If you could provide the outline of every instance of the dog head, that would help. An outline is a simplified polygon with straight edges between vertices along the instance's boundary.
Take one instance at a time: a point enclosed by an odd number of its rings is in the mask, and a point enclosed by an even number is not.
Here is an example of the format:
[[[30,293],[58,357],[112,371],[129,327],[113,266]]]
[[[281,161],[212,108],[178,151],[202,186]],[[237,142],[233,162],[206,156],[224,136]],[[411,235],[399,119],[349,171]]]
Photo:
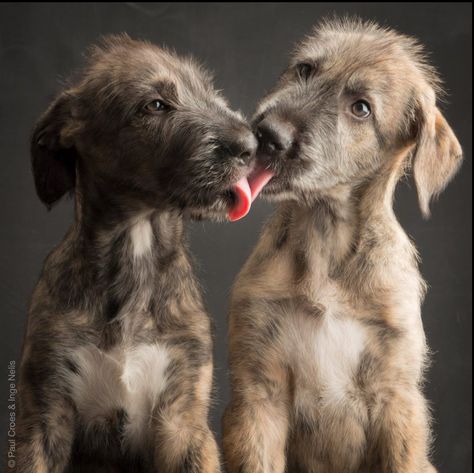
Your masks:
[[[180,209],[191,216],[221,219],[227,215],[232,220],[240,218],[249,210],[251,192],[246,176],[250,173],[257,141],[241,115],[231,110],[222,96],[213,87],[210,75],[192,59],[179,57],[173,53],[148,43],[133,40],[124,35],[106,38],[101,45],[92,48],[87,64],[76,83],[59,95],[40,119],[33,132],[31,147],[32,161],[37,192],[41,200],[50,207],[66,193],[76,188],[82,200],[97,210],[108,208],[128,212],[146,209]]]
[[[355,20],[324,22],[315,29],[314,33],[298,46],[287,69],[272,92],[262,100],[254,120],[254,127],[259,140],[258,158],[263,164],[274,172],[275,176],[265,189],[263,193],[276,199],[295,199],[305,202],[341,184],[356,185],[377,174],[388,158],[406,148],[413,157],[413,166],[422,212],[427,215],[431,198],[441,191],[461,164],[462,151],[457,139],[436,105],[436,96],[439,89],[439,80],[434,70],[426,61],[423,50],[415,40],[374,25]]]

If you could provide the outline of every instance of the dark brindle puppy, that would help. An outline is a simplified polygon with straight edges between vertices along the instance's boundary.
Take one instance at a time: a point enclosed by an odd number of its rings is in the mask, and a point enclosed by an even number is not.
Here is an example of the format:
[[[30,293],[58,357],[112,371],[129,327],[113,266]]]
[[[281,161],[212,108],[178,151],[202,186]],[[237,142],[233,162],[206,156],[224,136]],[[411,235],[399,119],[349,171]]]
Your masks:
[[[258,245],[237,280],[231,302],[230,355],[233,383],[233,398],[225,418],[225,455],[229,473],[426,473],[434,471],[429,461],[430,434],[428,408],[421,389],[427,350],[419,308],[425,286],[419,274],[416,251],[396,219],[392,207],[394,188],[407,163],[412,163],[422,210],[427,214],[430,198],[442,190],[462,162],[460,144],[435,104],[438,81],[416,41],[373,25],[347,21],[323,24],[297,50],[275,90],[261,102],[255,123],[260,142],[258,156],[276,175],[263,190],[268,197],[284,201],[264,231]]]
[[[239,114],[231,111],[222,97],[212,88],[210,76],[191,60],[183,59],[150,44],[115,36],[92,50],[87,67],[75,84],[58,96],[36,125],[31,144],[32,160],[37,191],[42,201],[50,207],[67,192],[75,193],[76,219],[63,241],[48,257],[32,298],[21,363],[16,472],[44,473],[108,471],[178,473],[217,473],[220,469],[216,444],[207,422],[212,376],[212,346],[209,322],[193,272],[183,235],[183,216],[239,219],[248,209],[250,188],[246,178],[257,141]]]

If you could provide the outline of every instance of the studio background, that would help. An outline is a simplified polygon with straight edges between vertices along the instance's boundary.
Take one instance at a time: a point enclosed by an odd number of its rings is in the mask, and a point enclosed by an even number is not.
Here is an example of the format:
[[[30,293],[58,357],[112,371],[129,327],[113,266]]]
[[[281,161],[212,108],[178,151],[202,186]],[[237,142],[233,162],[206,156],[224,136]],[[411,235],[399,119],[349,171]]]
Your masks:
[[[115,4],[8,4],[0,4],[0,321],[0,437],[4,446],[8,417],[7,402],[8,396],[7,367],[11,359],[18,361],[28,301],[45,257],[63,237],[73,218],[72,201],[66,199],[48,213],[35,194],[29,159],[29,136],[32,125],[59,89],[63,80],[80,65],[83,50],[103,34],[125,32],[132,36],[171,46],[181,53],[193,53],[215,71],[217,88],[223,89],[232,106],[251,116],[257,101],[275,82],[286,63],[294,43],[311,30],[312,25],[329,13],[356,14],[418,37],[427,47],[446,84],[449,95],[442,107],[464,148],[466,159],[461,172],[433,207],[433,217],[427,222],[421,218],[412,179],[402,182],[397,191],[396,211],[404,228],[415,241],[423,261],[421,269],[430,287],[423,309],[425,327],[433,356],[426,391],[433,406],[436,437],[434,459],[441,473],[468,473],[472,471],[472,410],[471,406],[472,314],[471,268],[472,206],[471,132],[472,128],[472,5],[468,3],[304,3],[210,4],[127,3]],[[220,436],[220,419],[228,398],[226,358],[227,300],[233,279],[257,240],[261,227],[272,211],[271,205],[259,201],[248,218],[235,224],[194,223],[189,225],[189,236],[209,310],[215,321],[216,404],[211,412],[214,431]]]

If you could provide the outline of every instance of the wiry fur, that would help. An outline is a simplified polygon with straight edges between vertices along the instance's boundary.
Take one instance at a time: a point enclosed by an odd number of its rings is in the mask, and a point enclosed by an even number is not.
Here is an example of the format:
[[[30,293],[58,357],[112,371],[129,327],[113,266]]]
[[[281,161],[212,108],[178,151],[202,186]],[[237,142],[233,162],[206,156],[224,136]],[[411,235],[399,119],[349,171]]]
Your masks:
[[[224,417],[224,453],[228,473],[433,473],[430,461],[430,414],[421,388],[428,353],[420,313],[425,285],[419,273],[416,250],[396,219],[392,204],[396,183],[412,161],[423,213],[428,214],[428,201],[446,185],[461,163],[461,146],[434,103],[438,80],[416,41],[372,24],[345,20],[326,22],[299,46],[274,91],[259,104],[254,126],[291,132],[288,148],[268,147],[262,140],[258,158],[277,174],[264,191],[265,196],[283,202],[264,230],[258,244],[237,279],[230,303],[230,359],[233,397]],[[372,115],[364,121],[351,113],[353,103],[363,98],[372,105]]]
[[[239,114],[231,111],[222,97],[212,87],[208,74],[193,62],[154,46],[122,36],[109,38],[92,50],[88,64],[76,82],[56,99],[35,127],[31,146],[34,175],[39,196],[49,207],[68,191],[75,194],[76,218],[65,238],[47,258],[31,302],[21,362],[17,432],[17,473],[106,472],[215,473],[220,470],[216,443],[207,423],[212,381],[212,352],[211,325],[194,275],[183,232],[184,216],[223,218],[232,198],[228,190],[248,169],[254,136]],[[146,105],[158,98],[170,106],[158,113],[150,112]]]

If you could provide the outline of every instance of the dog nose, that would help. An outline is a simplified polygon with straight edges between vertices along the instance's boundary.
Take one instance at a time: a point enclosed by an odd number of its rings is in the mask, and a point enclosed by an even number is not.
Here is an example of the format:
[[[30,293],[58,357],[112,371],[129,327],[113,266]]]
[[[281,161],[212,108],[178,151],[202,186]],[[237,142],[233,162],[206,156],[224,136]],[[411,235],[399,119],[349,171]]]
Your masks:
[[[259,147],[269,154],[274,155],[281,154],[289,150],[293,144],[296,130],[294,126],[289,122],[267,117],[258,123],[256,129],[256,133],[259,143]]]
[[[244,161],[247,162],[253,157],[257,149],[258,143],[254,135],[250,129],[242,129],[234,133],[234,135],[225,140],[221,140],[221,147],[225,152],[227,154],[235,158],[239,158]]]

